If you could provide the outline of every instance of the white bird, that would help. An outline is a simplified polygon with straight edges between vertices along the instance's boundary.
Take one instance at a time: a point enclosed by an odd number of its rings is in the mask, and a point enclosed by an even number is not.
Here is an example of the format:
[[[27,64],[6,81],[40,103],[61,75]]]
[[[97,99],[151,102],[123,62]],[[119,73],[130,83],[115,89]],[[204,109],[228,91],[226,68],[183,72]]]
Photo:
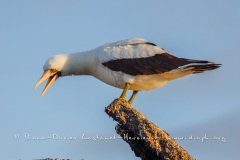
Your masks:
[[[35,88],[48,78],[48,81],[41,95],[43,96],[48,89],[59,77],[71,75],[90,75],[112,86],[119,88],[124,89],[120,97],[126,99],[126,94],[128,90],[133,90],[133,94],[129,100],[130,105],[132,103],[138,91],[145,91],[154,89],[162,86],[172,80],[192,74],[215,69],[221,66],[215,63],[203,60],[194,60],[182,58],[178,58],[159,47],[158,46],[143,39],[137,38],[136,38],[108,43],[89,51],[81,52],[70,54],[65,54],[55,55],[47,60],[43,67],[44,72],[42,76],[36,84]]]

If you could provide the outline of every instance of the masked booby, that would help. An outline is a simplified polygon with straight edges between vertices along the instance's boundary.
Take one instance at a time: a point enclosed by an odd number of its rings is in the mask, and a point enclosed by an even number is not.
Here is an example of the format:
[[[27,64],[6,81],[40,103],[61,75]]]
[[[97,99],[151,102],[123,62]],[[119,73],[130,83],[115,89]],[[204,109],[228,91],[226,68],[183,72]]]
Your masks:
[[[43,67],[44,72],[42,76],[36,84],[35,88],[48,78],[48,80],[44,89],[41,95],[43,96],[51,85],[60,77],[71,75],[90,75],[112,86],[123,89],[123,91],[120,98],[126,98],[126,94],[128,90],[133,90],[133,93],[128,103],[132,103],[138,91],[146,91],[161,87],[170,81],[190,74],[201,73],[205,71],[212,70],[220,67],[220,64],[204,60],[195,60],[176,57],[158,46],[143,39],[137,38],[136,38],[108,43],[89,51],[81,52],[70,54],[65,54],[55,55],[47,60]]]

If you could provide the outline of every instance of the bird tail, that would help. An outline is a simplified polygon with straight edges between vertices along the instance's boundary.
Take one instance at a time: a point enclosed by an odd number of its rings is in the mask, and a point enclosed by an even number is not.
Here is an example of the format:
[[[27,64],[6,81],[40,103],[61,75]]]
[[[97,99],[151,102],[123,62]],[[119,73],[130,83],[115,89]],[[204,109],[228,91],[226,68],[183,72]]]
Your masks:
[[[217,64],[213,62],[201,60],[186,60],[190,62],[187,66],[183,67],[183,69],[190,69],[194,75],[196,73],[201,73],[205,71],[213,70],[218,68],[222,65],[221,64]]]
[[[216,69],[220,67],[222,65],[220,64],[216,64],[213,62],[206,61],[202,60],[194,60],[184,59],[187,61],[187,65],[186,65],[179,67],[176,69],[166,73],[162,74],[163,77],[164,75],[166,79],[170,80],[174,80],[179,78],[182,77],[186,76],[190,74],[202,73],[202,72]]]

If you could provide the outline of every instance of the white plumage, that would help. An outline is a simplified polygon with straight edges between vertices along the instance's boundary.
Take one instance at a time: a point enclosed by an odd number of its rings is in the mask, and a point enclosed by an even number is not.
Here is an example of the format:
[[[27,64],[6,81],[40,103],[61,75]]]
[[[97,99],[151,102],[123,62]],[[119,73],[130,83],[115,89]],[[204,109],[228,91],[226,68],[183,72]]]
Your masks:
[[[146,90],[150,90],[165,85],[168,81],[188,75],[192,73],[200,73],[206,70],[218,69],[219,65],[212,62],[199,60],[193,60],[175,57],[156,45],[143,39],[135,38],[105,44],[92,50],[78,53],[68,54],[56,55],[48,59],[43,68],[45,72],[36,85],[36,87],[45,80],[49,78],[48,82],[42,94],[43,95],[53,82],[60,76],[77,75],[90,75],[112,86],[119,88],[126,88],[121,96],[124,99],[128,89],[136,91],[130,100],[131,104],[137,92],[137,91]]]

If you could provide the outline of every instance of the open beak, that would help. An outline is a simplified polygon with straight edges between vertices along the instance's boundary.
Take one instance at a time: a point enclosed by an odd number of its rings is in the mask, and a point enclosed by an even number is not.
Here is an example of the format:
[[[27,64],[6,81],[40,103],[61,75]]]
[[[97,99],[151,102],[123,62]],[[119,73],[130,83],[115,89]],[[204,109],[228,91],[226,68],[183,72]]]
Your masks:
[[[47,78],[48,80],[44,89],[41,95],[42,96],[43,96],[51,85],[58,79],[60,71],[59,73],[57,70],[50,69],[45,71],[44,72],[42,76],[36,84],[35,86],[35,90],[43,81],[45,81]]]

